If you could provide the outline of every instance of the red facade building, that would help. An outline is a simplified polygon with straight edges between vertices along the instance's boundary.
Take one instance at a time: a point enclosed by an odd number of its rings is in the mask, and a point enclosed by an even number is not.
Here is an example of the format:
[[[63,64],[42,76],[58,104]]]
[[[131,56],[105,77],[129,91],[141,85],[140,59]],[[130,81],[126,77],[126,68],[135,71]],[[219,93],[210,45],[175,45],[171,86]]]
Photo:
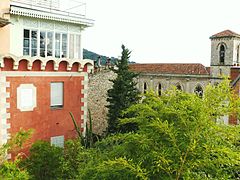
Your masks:
[[[78,11],[72,12],[63,10],[60,0],[33,1],[25,0],[0,1],[0,39],[1,43],[0,48],[0,130],[0,143],[4,145],[10,137],[21,129],[35,129],[30,142],[38,140],[46,140],[58,146],[63,146],[64,140],[75,137],[74,127],[70,117],[69,112],[73,113],[79,125],[81,125],[84,134],[87,117],[87,104],[88,74],[93,71],[93,61],[88,59],[83,59],[81,37],[84,29],[93,25],[93,21],[87,18]],[[74,7],[80,7],[74,3]]]

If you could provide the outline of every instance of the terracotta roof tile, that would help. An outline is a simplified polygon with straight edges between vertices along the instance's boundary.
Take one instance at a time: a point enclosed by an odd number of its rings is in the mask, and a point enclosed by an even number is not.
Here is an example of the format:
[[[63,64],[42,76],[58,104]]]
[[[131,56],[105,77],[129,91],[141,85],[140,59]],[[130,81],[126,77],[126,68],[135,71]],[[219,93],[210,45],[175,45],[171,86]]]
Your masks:
[[[129,70],[140,73],[142,72],[145,73],[152,73],[169,74],[173,74],[192,75],[209,75],[209,73],[206,68],[206,67],[201,64],[187,64],[169,63],[163,63],[159,64],[130,64],[129,66]]]
[[[211,36],[210,39],[216,38],[227,37],[240,37],[240,35],[230,30],[226,30],[221,32],[220,32]]]

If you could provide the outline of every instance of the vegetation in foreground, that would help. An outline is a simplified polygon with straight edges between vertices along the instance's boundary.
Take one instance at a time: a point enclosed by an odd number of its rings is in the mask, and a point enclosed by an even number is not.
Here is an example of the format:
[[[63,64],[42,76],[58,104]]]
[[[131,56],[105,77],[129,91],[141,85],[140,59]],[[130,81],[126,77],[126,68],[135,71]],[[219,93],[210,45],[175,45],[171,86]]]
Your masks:
[[[193,94],[189,94],[175,90],[171,90],[159,97],[151,93],[147,94],[141,103],[134,105],[127,109],[124,113],[125,118],[120,120],[121,124],[132,122],[137,124],[137,130],[129,132],[112,134],[101,140],[93,144],[93,146],[88,148],[82,146],[79,140],[71,141],[66,142],[64,149],[52,146],[46,142],[37,142],[32,146],[30,157],[23,162],[21,168],[26,170],[29,174],[29,179],[138,179],[235,179],[240,178],[240,126],[228,126],[220,123],[221,116],[234,111],[239,113],[239,101],[234,99],[228,86],[228,80],[216,87],[208,86],[205,91],[205,96],[201,98]]]

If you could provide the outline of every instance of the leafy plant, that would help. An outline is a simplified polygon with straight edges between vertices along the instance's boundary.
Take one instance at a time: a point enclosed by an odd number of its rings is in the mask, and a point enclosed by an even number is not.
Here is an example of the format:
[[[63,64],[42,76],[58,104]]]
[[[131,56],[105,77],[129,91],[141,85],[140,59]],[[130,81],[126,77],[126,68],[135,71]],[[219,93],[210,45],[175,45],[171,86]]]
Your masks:
[[[41,180],[46,179],[54,179],[61,178],[62,176],[63,153],[63,149],[59,147],[53,146],[48,142],[42,141],[36,141],[32,146],[30,150],[30,156],[22,162],[22,166],[27,168],[28,171],[31,176],[31,179]]]
[[[21,168],[20,169],[19,164],[21,161],[20,157],[16,157],[18,158],[14,160],[16,161],[7,161],[7,153],[10,151],[18,152],[22,147],[25,142],[26,144],[27,138],[28,140],[33,132],[31,129],[26,131],[27,130],[20,129],[20,131],[14,135],[12,137],[8,142],[0,147],[0,178],[3,179],[17,179],[22,180],[29,179],[29,175],[25,168]]]
[[[86,125],[86,130],[85,135],[82,133],[81,128],[85,128],[84,127],[78,126],[76,121],[72,113],[70,111],[70,115],[74,125],[76,131],[78,135],[78,137],[83,147],[88,148],[92,147],[94,142],[94,137],[97,141],[99,139],[98,136],[93,133],[92,126],[92,118],[90,110],[88,109],[89,125],[89,127],[87,123]]]

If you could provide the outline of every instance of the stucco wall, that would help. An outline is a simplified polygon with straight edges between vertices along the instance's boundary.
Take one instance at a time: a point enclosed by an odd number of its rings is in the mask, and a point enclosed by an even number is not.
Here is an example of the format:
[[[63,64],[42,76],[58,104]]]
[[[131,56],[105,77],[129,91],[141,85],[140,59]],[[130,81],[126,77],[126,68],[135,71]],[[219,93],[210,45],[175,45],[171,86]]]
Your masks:
[[[50,141],[50,138],[54,136],[59,136],[63,135],[65,139],[71,138],[76,136],[76,134],[73,123],[69,114],[69,112],[72,112],[79,126],[84,121],[81,118],[84,113],[81,109],[84,104],[81,100],[83,97],[83,91],[82,93],[83,86],[81,82],[83,81],[83,76],[77,77],[41,76],[32,76],[8,77],[7,75],[6,79],[10,86],[7,90],[10,96],[7,100],[11,106],[7,110],[10,116],[8,121],[12,127],[8,130],[9,135],[13,135],[21,129],[19,128],[28,129],[34,129],[34,133],[31,138],[30,142],[33,142],[37,140],[45,140]],[[36,107],[31,111],[21,111],[17,106],[17,88],[22,84],[31,84],[36,87]],[[64,82],[63,107],[58,109],[52,109],[50,106],[50,82]]]

